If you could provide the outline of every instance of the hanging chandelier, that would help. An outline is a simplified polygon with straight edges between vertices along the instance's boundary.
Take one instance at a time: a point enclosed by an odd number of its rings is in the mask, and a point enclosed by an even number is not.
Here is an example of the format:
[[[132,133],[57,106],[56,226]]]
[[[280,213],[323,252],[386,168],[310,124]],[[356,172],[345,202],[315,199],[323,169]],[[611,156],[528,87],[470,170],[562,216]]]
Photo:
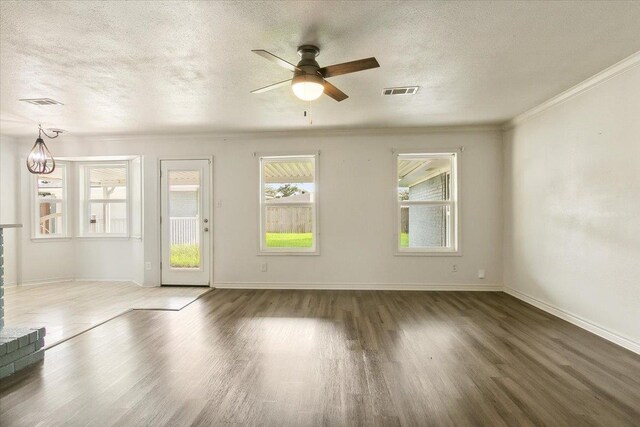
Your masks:
[[[53,130],[55,136],[48,135],[39,124],[39,135],[26,161],[27,169],[33,174],[51,174],[55,169],[55,161],[49,150],[44,142],[42,138],[42,134],[51,139],[58,137],[62,131],[58,130]]]

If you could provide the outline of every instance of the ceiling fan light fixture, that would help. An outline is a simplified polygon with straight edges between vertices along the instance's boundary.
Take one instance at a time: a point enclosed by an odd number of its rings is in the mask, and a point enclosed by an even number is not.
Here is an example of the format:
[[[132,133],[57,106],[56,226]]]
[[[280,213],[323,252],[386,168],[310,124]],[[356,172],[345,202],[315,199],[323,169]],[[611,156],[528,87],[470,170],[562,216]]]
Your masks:
[[[380,65],[374,57],[332,65],[321,68],[315,58],[319,55],[320,49],[313,45],[303,45],[298,47],[298,53],[301,58],[297,66],[263,49],[251,50],[256,54],[283,68],[293,72],[293,78],[250,91],[255,94],[266,92],[286,85],[291,82],[293,92],[300,100],[311,101],[320,97],[323,93],[338,102],[343,101],[348,98],[346,94],[326,80],[331,77],[357,72],[379,67]]]
[[[312,101],[317,99],[324,93],[324,81],[322,77],[318,75],[306,74],[295,75],[292,81],[292,89],[295,96],[304,101]]]

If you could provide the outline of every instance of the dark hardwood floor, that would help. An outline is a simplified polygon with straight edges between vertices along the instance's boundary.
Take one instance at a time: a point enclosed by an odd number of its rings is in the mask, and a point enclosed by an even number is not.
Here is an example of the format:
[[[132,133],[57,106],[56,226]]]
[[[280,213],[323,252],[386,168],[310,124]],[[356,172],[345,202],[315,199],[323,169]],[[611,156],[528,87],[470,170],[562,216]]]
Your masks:
[[[0,425],[218,425],[223,424],[268,425],[640,425],[640,357],[502,293],[472,292],[269,291],[215,290],[179,312],[133,311],[48,350],[44,364],[0,382]]]

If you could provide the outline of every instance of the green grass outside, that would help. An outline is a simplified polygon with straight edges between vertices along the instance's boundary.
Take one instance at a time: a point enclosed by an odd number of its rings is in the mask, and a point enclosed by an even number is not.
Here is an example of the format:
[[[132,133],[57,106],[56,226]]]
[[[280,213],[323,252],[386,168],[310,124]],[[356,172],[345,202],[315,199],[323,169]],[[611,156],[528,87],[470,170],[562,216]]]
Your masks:
[[[170,259],[171,267],[176,268],[197,268],[200,264],[200,255],[198,245],[172,245]],[[266,233],[266,243],[267,247],[297,247],[308,248],[312,247],[312,233]],[[400,240],[400,247],[409,247],[409,240],[408,233],[401,233]]]
[[[174,268],[198,268],[200,265],[200,253],[198,245],[172,245],[170,251],[170,265]]]
[[[271,248],[280,247],[290,248],[291,247],[297,247],[308,248],[312,247],[312,233],[266,233],[266,246]]]
[[[266,233],[266,247],[312,247],[312,233]],[[400,247],[409,247],[409,238],[408,233],[401,233],[400,240]]]

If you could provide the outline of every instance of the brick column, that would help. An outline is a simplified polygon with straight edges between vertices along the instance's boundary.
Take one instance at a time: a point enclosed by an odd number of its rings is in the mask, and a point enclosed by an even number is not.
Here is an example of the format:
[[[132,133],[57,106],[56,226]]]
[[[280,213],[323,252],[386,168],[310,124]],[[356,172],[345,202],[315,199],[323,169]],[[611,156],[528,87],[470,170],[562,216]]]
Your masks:
[[[6,228],[22,228],[22,224],[0,224],[0,331],[4,328],[5,324],[4,319],[4,232]]]
[[[37,328],[23,327],[5,327],[4,318],[4,228],[22,228],[21,224],[0,224],[0,379],[8,376],[16,372],[40,361],[44,358],[44,337],[46,332],[44,327]]]

